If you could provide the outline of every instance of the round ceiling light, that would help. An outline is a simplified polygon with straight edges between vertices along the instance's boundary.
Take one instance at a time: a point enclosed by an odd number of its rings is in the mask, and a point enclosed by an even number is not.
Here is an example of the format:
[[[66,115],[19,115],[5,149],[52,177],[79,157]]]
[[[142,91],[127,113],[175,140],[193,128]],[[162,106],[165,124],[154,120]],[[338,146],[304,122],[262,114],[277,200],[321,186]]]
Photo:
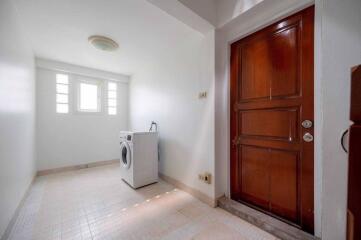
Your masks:
[[[93,35],[88,38],[88,41],[96,48],[105,51],[114,51],[119,47],[118,43],[111,39],[105,36]]]

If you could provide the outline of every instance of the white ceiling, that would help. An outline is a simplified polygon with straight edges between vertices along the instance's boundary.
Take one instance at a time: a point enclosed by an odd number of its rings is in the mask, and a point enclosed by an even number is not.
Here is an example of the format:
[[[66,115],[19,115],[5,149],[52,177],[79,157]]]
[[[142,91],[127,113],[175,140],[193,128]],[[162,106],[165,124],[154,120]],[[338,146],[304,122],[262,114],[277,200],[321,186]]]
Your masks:
[[[230,0],[177,0],[192,10],[197,14],[202,17],[214,26],[217,26],[217,5],[216,1],[224,3]]]
[[[177,42],[190,36],[201,37],[199,33],[167,14],[145,0],[44,0],[14,0],[15,4],[36,56],[42,58],[50,59],[113,72],[131,75],[149,61],[166,53],[171,49],[177,47]],[[120,47],[116,52],[103,52],[96,49],[87,42],[87,37],[96,34],[109,36],[119,43]]]
[[[223,26],[230,21],[245,12],[252,8],[256,5],[262,2],[264,0],[177,0],[180,2],[214,26],[214,27],[219,28]],[[173,0],[166,0],[169,1],[175,1]]]

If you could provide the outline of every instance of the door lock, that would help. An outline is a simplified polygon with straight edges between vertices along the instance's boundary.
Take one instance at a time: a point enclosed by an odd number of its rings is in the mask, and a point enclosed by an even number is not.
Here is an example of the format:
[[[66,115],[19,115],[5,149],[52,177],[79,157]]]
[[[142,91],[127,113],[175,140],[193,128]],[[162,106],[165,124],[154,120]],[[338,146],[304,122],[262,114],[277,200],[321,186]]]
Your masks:
[[[306,132],[303,136],[303,140],[306,142],[311,142],[315,139],[314,138],[312,134],[307,132],[307,134]]]
[[[304,120],[301,124],[303,128],[308,129],[312,127],[313,126],[313,122],[310,120]]]

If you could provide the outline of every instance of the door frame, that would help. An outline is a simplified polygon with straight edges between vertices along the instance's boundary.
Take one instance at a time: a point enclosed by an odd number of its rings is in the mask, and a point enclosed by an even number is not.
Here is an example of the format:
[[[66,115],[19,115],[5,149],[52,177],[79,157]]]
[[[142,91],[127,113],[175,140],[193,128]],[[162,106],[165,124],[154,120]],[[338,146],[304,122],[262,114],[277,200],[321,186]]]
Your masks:
[[[235,28],[235,29],[223,32],[222,38],[216,39],[216,48],[226,48],[225,53],[220,52],[215,54],[226,58],[226,64],[221,66],[216,66],[222,69],[215,70],[226,73],[222,76],[217,76],[225,80],[225,85],[218,86],[224,91],[226,98],[222,103],[226,108],[226,113],[225,117],[220,119],[222,126],[227,128],[222,139],[224,142],[223,149],[219,150],[220,152],[218,156],[223,157],[222,151],[224,151],[226,163],[224,171],[223,180],[226,188],[225,193],[226,197],[230,198],[231,193],[230,186],[230,149],[231,145],[230,138],[230,101],[230,68],[231,44],[276,22],[314,5],[315,5],[314,40],[314,123],[315,121],[314,132],[314,136],[321,136],[323,123],[322,119],[323,111],[322,106],[321,59],[322,42],[321,29],[322,6],[316,3],[312,0],[305,0],[291,6],[266,19],[262,18],[257,19],[249,24],[246,24],[240,27],[232,26],[228,29]],[[321,238],[322,212],[322,160],[321,137],[315,137],[314,144],[314,235]]]

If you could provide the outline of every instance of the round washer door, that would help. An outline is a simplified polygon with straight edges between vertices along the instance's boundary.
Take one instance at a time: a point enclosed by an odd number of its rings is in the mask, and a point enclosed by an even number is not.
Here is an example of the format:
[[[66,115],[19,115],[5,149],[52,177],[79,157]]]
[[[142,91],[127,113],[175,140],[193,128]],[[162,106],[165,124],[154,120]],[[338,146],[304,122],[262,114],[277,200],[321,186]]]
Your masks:
[[[120,146],[121,154],[121,164],[125,169],[129,169],[130,168],[131,160],[131,153],[130,148],[127,142],[122,142]]]

